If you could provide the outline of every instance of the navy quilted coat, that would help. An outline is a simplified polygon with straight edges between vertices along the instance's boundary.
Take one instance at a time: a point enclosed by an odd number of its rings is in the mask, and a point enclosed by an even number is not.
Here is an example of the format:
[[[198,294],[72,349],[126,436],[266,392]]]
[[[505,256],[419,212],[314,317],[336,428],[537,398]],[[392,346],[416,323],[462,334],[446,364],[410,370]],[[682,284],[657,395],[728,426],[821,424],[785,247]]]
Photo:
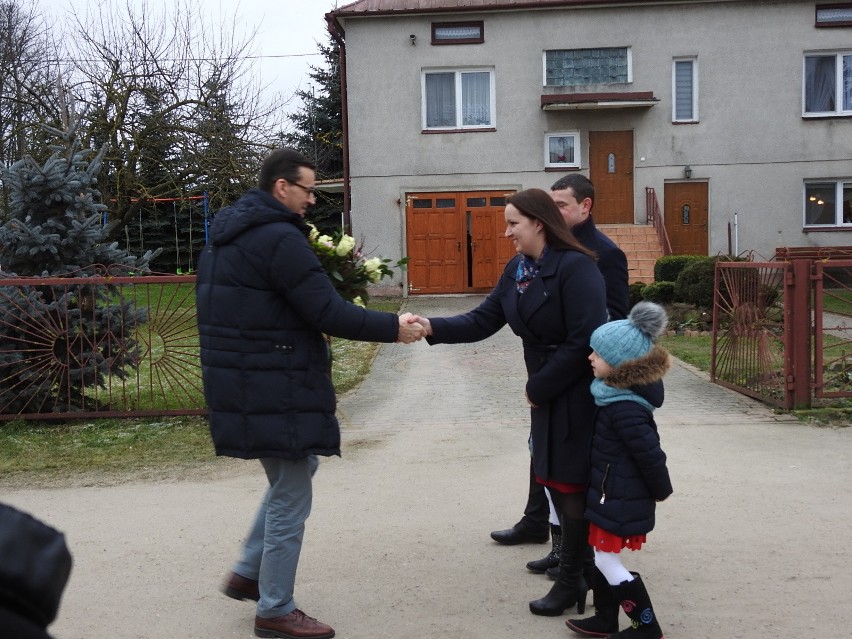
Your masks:
[[[593,375],[588,359],[590,334],[606,320],[606,300],[603,277],[590,257],[573,250],[551,250],[544,259],[539,272],[521,296],[516,290],[516,273],[519,255],[510,261],[496,287],[477,308],[463,315],[445,318],[430,318],[433,334],[428,340],[432,344],[472,342],[488,338],[507,324],[523,341],[527,374],[526,391],[528,398],[537,408],[531,408],[531,430],[534,472],[540,478],[568,483],[587,483],[589,473],[589,456],[595,407],[589,387]],[[499,374],[514,375],[510,369]]]
[[[672,492],[672,486],[652,411],[635,401],[625,400],[598,407],[591,456],[592,474],[587,496],[586,518],[608,532],[624,537],[648,533],[654,528],[656,501],[666,499]],[[617,387],[633,390],[656,408],[663,404],[662,376],[668,367],[668,354],[656,346],[647,358],[630,362],[615,370],[622,374]],[[633,374],[621,369],[633,367]]]
[[[364,341],[395,342],[399,330],[397,315],[365,310],[341,299],[311,248],[303,219],[262,190],[252,189],[232,206],[224,208],[214,217],[209,244],[200,253],[197,280],[197,307],[204,391],[210,414],[210,429],[217,454],[243,458],[277,457],[297,460],[310,454],[340,455],[340,437],[334,388],[328,376],[329,352],[323,334]]]

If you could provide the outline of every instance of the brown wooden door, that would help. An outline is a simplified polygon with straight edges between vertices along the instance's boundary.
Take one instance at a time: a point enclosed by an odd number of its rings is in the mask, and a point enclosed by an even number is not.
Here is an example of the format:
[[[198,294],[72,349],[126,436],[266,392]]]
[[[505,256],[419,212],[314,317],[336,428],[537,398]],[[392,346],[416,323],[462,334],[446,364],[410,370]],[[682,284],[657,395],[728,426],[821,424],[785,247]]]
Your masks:
[[[708,255],[708,182],[679,182],[666,184],[664,191],[664,216],[665,226],[674,254],[687,255]]]
[[[506,263],[515,253],[514,246],[505,236],[505,227],[504,211],[507,195],[486,192],[478,193],[463,193],[465,213],[469,239],[469,286],[472,291],[486,291],[492,289],[502,273]]]
[[[595,197],[593,211],[593,216],[597,224],[634,224],[633,145],[633,131],[589,131],[589,155],[590,179],[595,187]]]
[[[416,294],[484,292],[493,288],[503,271],[504,266],[515,253],[513,244],[505,237],[504,207],[508,192],[483,191],[458,193],[410,193],[406,199],[408,277],[409,293]]]
[[[458,197],[456,193],[418,193],[407,196],[406,216],[407,230],[408,279],[409,291],[413,293],[456,293],[465,289],[465,272],[464,255],[465,231],[462,218],[459,214]]]

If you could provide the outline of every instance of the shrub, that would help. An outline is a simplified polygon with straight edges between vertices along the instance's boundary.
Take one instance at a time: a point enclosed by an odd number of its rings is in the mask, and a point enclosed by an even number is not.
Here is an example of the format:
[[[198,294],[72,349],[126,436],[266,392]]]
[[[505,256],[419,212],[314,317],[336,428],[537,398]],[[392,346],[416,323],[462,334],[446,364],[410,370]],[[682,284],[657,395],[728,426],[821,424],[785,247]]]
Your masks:
[[[635,282],[630,284],[628,289],[629,293],[629,308],[631,308],[638,302],[643,300],[643,291],[647,284],[640,282]]]
[[[660,281],[649,284],[642,289],[642,298],[647,301],[665,305],[674,302],[675,296],[675,282]]]
[[[715,257],[703,257],[691,261],[681,272],[675,282],[674,292],[675,300],[706,308],[712,308],[714,287]]]
[[[695,261],[704,259],[708,256],[690,255],[670,255],[659,258],[655,263],[654,270],[654,278],[655,282],[676,282],[679,275],[687,265]]]

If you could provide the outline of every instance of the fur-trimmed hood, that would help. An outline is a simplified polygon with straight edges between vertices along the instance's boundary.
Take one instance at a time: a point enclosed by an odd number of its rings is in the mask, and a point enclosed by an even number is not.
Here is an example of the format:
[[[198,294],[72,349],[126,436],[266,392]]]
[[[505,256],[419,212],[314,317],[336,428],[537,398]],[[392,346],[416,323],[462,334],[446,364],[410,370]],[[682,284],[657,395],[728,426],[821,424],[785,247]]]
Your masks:
[[[603,380],[608,386],[625,389],[640,386],[646,386],[661,380],[670,367],[670,356],[664,348],[658,345],[654,345],[649,353],[641,358],[630,360],[613,369],[611,373]]]

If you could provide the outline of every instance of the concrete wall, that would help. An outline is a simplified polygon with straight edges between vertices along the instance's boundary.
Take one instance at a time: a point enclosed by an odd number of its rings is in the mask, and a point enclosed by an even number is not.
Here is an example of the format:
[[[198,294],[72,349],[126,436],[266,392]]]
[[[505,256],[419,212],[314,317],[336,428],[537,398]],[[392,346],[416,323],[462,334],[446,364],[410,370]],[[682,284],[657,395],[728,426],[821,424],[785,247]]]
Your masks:
[[[553,131],[580,130],[583,172],[588,173],[588,131],[593,130],[634,130],[635,221],[645,220],[645,187],[654,187],[662,203],[665,182],[683,179],[683,166],[691,165],[693,180],[709,180],[709,253],[728,251],[728,224],[738,212],[738,249],[771,258],[777,245],[852,245],[852,232],[802,232],[803,179],[852,177],[852,125],[848,118],[802,119],[803,52],[852,48],[852,28],[815,29],[813,2],[714,2],[607,8],[560,9],[476,14],[358,18],[345,21],[347,56],[353,229],[378,254],[397,259],[405,250],[404,193],[414,190],[451,190],[547,187],[562,174],[544,171],[544,133]],[[496,90],[496,131],[422,134],[421,124],[421,70],[439,67],[493,67]],[[632,49],[633,81],[628,85],[596,85],[580,89],[543,87],[543,51],[547,49],[628,46]],[[652,91],[660,103],[648,109],[541,111],[541,94],[579,91]],[[672,124],[672,58],[698,56],[699,123]],[[484,44],[435,46],[429,44],[432,21],[484,20]]]

